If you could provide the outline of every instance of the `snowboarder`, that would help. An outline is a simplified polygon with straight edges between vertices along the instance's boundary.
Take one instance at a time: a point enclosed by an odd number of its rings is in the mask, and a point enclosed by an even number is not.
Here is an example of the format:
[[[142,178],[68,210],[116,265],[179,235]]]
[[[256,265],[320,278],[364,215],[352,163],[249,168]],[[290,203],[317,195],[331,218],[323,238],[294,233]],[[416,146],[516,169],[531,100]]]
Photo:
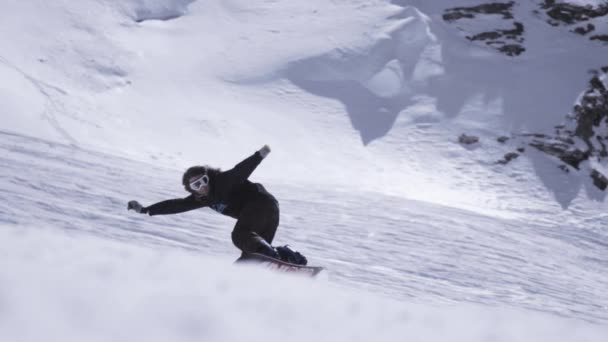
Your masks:
[[[232,233],[232,243],[244,253],[239,259],[245,258],[247,253],[259,253],[280,260],[301,265],[307,265],[307,258],[287,246],[275,247],[271,245],[279,223],[279,206],[277,200],[259,183],[254,183],[248,180],[249,177],[260,163],[272,150],[266,145],[239,163],[233,169],[223,172],[219,169],[208,166],[193,166],[187,169],[182,177],[182,183],[185,189],[190,195],[184,198],[171,199],[159,202],[146,207],[133,200],[128,202],[128,210],[133,210],[140,214],[157,215],[175,214],[200,208],[208,207],[220,213],[238,219]]]

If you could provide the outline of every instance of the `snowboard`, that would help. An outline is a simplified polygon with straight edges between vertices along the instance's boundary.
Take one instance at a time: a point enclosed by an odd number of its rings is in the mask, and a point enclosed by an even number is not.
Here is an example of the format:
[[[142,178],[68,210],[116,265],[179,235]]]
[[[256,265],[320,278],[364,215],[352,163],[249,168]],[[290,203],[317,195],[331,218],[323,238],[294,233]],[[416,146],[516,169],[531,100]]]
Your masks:
[[[289,263],[276,259],[270,257],[262,254],[256,253],[243,253],[241,257],[235,262],[240,263],[253,263],[261,265],[268,269],[275,270],[281,272],[300,274],[306,275],[312,277],[317,275],[325,268],[317,266],[306,266],[293,264]]]

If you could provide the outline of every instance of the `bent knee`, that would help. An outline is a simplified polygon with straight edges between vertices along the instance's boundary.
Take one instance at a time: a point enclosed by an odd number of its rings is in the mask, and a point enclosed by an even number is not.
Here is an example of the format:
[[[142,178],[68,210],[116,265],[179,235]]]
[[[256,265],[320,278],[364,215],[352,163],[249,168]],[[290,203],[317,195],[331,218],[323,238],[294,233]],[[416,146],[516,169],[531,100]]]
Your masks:
[[[233,230],[231,236],[232,241],[235,246],[240,249],[244,251],[244,247],[246,240],[246,233],[240,232],[236,230]]]
[[[249,253],[254,253],[259,252],[261,247],[270,246],[262,237],[257,234],[253,232],[246,231],[242,232],[236,230],[232,232],[232,240],[234,245],[242,251]]]

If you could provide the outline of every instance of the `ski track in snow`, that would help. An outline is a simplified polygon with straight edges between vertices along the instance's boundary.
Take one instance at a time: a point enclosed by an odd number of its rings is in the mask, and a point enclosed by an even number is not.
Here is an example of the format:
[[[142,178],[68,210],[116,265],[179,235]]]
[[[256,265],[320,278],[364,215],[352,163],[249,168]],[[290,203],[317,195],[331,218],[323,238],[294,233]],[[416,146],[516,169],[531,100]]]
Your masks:
[[[274,243],[288,243],[308,255],[311,263],[327,266],[330,282],[338,286],[365,290],[395,299],[424,303],[449,303],[466,302],[533,309],[598,323],[608,321],[607,271],[608,259],[605,254],[608,238],[605,234],[576,227],[549,227],[532,224],[528,221],[503,220],[460,210],[374,193],[360,193],[326,189],[306,189],[295,186],[266,184],[281,202],[281,225]],[[147,205],[156,201],[185,195],[180,185],[181,170],[166,169],[65,145],[3,132],[0,136],[3,190],[0,194],[0,223],[51,230],[84,232],[108,239],[164,249],[179,249],[194,252],[202,256],[237,257],[237,250],[230,244],[230,233],[235,221],[206,210],[199,210],[177,215],[150,217],[126,212],[126,201],[136,199]]]

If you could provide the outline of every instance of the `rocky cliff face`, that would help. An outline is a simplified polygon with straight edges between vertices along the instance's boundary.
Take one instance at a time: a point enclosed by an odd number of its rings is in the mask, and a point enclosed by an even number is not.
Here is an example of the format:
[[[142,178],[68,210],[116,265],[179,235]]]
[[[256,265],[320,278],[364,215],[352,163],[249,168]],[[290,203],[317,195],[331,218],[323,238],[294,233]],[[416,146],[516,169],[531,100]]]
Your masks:
[[[517,4],[513,1],[501,2],[481,3],[475,6],[449,8],[444,11],[443,20],[448,23],[454,25],[465,34],[466,39],[486,45],[512,57],[518,56],[525,52],[525,26],[522,21],[518,19],[514,13],[514,8]],[[582,5],[565,2],[558,2],[554,0],[542,0],[537,5],[538,9],[534,10],[535,16],[553,26],[562,26],[570,28],[571,32],[587,37],[591,40],[600,43],[608,44],[608,3],[597,5]],[[496,28],[490,28],[484,23],[480,25],[482,17],[492,17],[491,21]]]
[[[587,88],[566,118],[564,124],[555,127],[555,133],[551,135],[535,133],[522,134],[518,136],[523,139],[524,143],[561,161],[560,168],[566,172],[573,170],[580,172],[588,172],[594,183],[601,190],[608,188],[608,175],[605,171],[590,164],[588,168],[580,168],[584,161],[594,161],[598,164],[608,163],[608,150],[606,145],[608,141],[608,65],[598,71],[594,71]],[[510,161],[506,157],[498,163],[506,164],[505,160]]]
[[[605,28],[608,16],[608,3],[600,4],[596,6],[588,5],[581,5],[564,2],[558,2],[555,0],[545,0],[540,3],[540,8],[537,14],[541,13],[545,20],[552,26],[564,26],[571,27],[571,32],[585,36],[594,41],[608,43],[608,33]]]
[[[523,34],[525,30],[523,23],[516,20],[513,14],[514,1],[501,3],[497,2],[468,7],[458,7],[446,9],[442,19],[449,23],[458,25],[459,29],[465,32],[469,31],[465,36],[468,40],[481,43],[491,47],[509,56],[517,56],[521,54],[525,51]],[[492,21],[501,28],[489,29],[486,27],[476,27],[474,20],[481,16],[492,16],[496,18]],[[469,25],[463,23],[469,20]]]
[[[564,124],[555,127],[555,133],[550,135],[537,133],[515,134],[519,141],[561,161],[560,168],[565,171],[588,172],[596,186],[603,190],[608,189],[608,173],[592,166],[581,168],[583,162],[593,160],[599,164],[608,163],[608,2],[596,4],[570,3],[565,1],[547,0],[539,0],[532,16],[558,29],[567,28],[570,33],[579,35],[595,43],[606,45],[606,65],[599,70],[592,71],[587,89],[581,89],[581,95],[569,113],[565,113]],[[446,8],[443,12],[442,19],[463,34],[465,39],[479,45],[491,48],[513,58],[525,55],[526,49],[526,28],[522,20],[518,20],[517,15],[514,10],[518,3],[514,1],[482,3],[474,6]],[[521,145],[515,150],[506,154],[498,163],[506,165],[526,150]],[[498,141],[505,144],[509,137],[499,137]]]

